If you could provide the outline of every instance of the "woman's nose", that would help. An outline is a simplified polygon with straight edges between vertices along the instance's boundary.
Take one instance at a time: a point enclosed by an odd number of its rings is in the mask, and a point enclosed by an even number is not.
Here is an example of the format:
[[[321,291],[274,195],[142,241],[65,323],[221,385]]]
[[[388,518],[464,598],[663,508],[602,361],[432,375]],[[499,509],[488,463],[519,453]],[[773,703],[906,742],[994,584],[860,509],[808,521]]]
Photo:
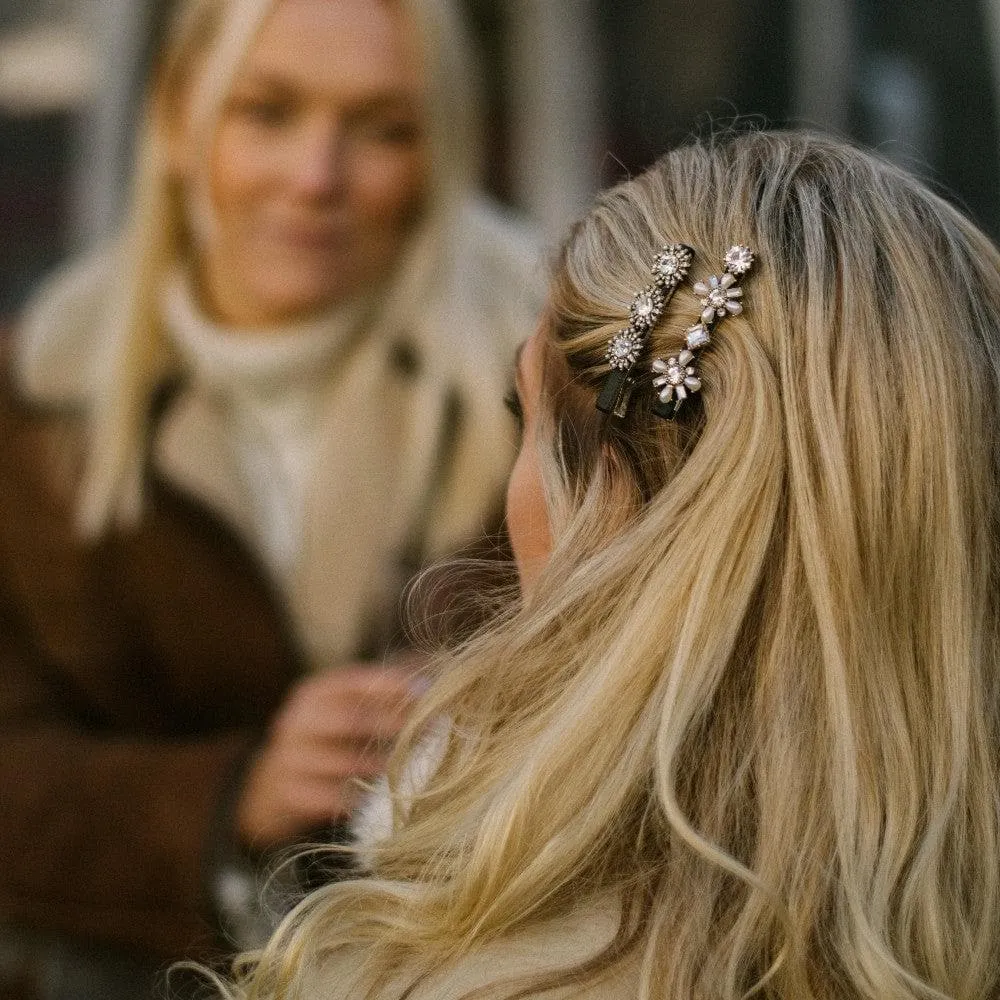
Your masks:
[[[292,154],[291,175],[296,191],[307,198],[324,199],[335,197],[343,190],[346,179],[347,142],[345,134],[340,122],[332,119],[318,119],[312,122],[304,123],[299,142],[294,144]]]

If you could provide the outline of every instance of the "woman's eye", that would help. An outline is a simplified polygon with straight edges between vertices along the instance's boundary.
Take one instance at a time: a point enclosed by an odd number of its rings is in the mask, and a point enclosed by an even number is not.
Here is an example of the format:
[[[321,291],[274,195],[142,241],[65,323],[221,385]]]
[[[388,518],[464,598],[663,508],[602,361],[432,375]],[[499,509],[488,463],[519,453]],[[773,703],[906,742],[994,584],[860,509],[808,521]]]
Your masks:
[[[420,136],[420,129],[416,123],[408,121],[399,121],[382,124],[377,130],[377,134],[382,141],[403,144],[414,143]]]
[[[505,406],[513,416],[517,425],[519,430],[523,432],[524,420],[523,408],[519,397],[515,388],[511,387],[505,395],[503,400]]]
[[[372,118],[358,120],[354,126],[354,135],[369,142],[398,145],[412,145],[421,137],[421,129],[417,122],[407,119],[391,119]]]
[[[236,112],[261,125],[270,126],[280,125],[287,120],[291,113],[291,108],[288,102],[283,100],[248,97],[236,99],[234,106]]]

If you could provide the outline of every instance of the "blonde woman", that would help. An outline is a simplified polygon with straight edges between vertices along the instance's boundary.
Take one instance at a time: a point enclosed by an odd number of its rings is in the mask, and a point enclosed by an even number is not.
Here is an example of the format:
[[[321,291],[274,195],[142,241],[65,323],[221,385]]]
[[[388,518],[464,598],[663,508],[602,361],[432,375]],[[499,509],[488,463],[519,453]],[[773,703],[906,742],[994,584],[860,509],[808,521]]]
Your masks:
[[[50,994],[115,996],[140,994],[138,966],[212,947],[220,920],[246,942],[255,891],[245,878],[256,857],[345,818],[356,796],[355,779],[378,773],[411,699],[411,666],[383,660],[401,644],[395,608],[404,582],[422,562],[466,547],[499,522],[503,485],[516,447],[501,400],[513,345],[537,322],[532,239],[476,193],[477,137],[467,52],[450,0],[188,0],[180,4],[156,68],[140,140],[131,211],[118,244],[58,277],[28,310],[12,352],[12,392],[4,395],[0,441],[2,654],[0,697],[0,923],[34,934],[59,952],[45,976]]]
[[[1000,254],[967,219],[903,172],[851,147],[805,134],[753,134],[677,149],[644,175],[607,193],[572,233],[554,275],[546,316],[519,355],[517,385],[524,435],[506,504],[523,599],[499,621],[456,651],[399,746],[389,776],[398,797],[391,835],[364,847],[371,874],[316,891],[245,970],[238,996],[434,1000],[487,997],[844,1000],[986,1000],[1000,989],[1000,807],[998,674]],[[599,410],[621,330],[651,312],[635,295],[678,267],[657,254],[692,250],[690,272],[646,333],[617,415]]]

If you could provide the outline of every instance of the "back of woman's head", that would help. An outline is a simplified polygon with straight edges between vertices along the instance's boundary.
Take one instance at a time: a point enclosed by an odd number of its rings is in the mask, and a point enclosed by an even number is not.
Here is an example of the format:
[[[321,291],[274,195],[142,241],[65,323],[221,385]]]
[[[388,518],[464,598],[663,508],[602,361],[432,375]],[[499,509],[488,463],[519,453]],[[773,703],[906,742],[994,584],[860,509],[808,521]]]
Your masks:
[[[553,541],[551,556],[519,608],[461,650],[426,700],[423,724],[445,714],[453,720],[434,778],[405,804],[406,819],[375,856],[375,879],[335,888],[311,901],[290,933],[299,945],[365,944],[371,970],[385,973],[407,958],[419,969],[594,899],[621,901],[623,920],[613,943],[596,960],[531,986],[587,982],[620,962],[636,962],[640,998],[986,998],[1000,987],[996,928],[1000,925],[1000,776],[997,759],[997,414],[1000,410],[1000,256],[971,223],[904,173],[844,144],[804,134],[749,134],[680,148],[637,179],[608,192],[573,232],[556,268],[547,316],[537,446]],[[719,271],[728,246],[745,243],[758,257],[744,284],[743,312],[722,322],[699,359],[703,390],[669,423],[651,414],[652,378],[641,374],[625,417],[605,416],[594,405],[608,368],[604,353],[660,247],[675,241],[694,249],[691,281]],[[677,353],[702,307],[685,282],[650,335],[647,359]],[[285,937],[262,968],[280,974]]]
[[[676,150],[643,176],[608,193],[574,232],[562,255],[553,286],[540,448],[555,542],[553,559],[536,586],[534,604],[577,619],[596,663],[613,664],[632,727],[649,725],[636,751],[648,753],[672,871],[683,901],[669,919],[697,962],[666,973],[677,995],[697,995],[720,974],[737,995],[782,954],[782,994],[803,996],[811,976],[818,995],[922,996],[917,979],[957,997],[987,995],[997,973],[997,890],[991,877],[997,858],[997,426],[1000,403],[1000,257],[972,225],[910,177],[858,150],[808,135],[750,134]],[[742,281],[744,312],[723,322],[700,360],[701,391],[672,424],[651,415],[652,376],[642,379],[624,419],[603,416],[593,404],[607,369],[604,353],[661,244],[677,241],[695,249],[692,279],[721,271],[724,251],[737,242],[753,247],[758,263]],[[649,357],[676,355],[702,307],[684,284],[650,337]]]

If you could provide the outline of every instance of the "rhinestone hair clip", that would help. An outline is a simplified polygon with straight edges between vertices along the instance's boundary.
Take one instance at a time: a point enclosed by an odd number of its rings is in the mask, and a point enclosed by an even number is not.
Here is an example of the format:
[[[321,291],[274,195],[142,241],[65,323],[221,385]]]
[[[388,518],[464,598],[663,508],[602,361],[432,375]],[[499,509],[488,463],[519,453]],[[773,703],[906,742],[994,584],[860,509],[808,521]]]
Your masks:
[[[700,298],[703,309],[699,321],[686,332],[686,348],[665,360],[658,358],[652,362],[653,384],[658,393],[652,407],[653,413],[664,419],[673,420],[686,399],[702,387],[697,365],[697,353],[710,344],[711,334],[720,320],[742,312],[742,290],[736,280],[749,272],[755,262],[755,255],[746,245],[733,245],[726,253],[724,259],[724,272],[720,276],[713,275],[705,282],[697,282],[692,289]]]
[[[652,262],[653,283],[635,294],[630,308],[628,325],[610,339],[605,356],[612,370],[606,378],[596,403],[598,410],[621,417],[625,416],[635,382],[632,372],[642,356],[649,331],[656,325],[677,286],[686,278],[693,256],[693,249],[683,244],[676,243],[663,246]]]

